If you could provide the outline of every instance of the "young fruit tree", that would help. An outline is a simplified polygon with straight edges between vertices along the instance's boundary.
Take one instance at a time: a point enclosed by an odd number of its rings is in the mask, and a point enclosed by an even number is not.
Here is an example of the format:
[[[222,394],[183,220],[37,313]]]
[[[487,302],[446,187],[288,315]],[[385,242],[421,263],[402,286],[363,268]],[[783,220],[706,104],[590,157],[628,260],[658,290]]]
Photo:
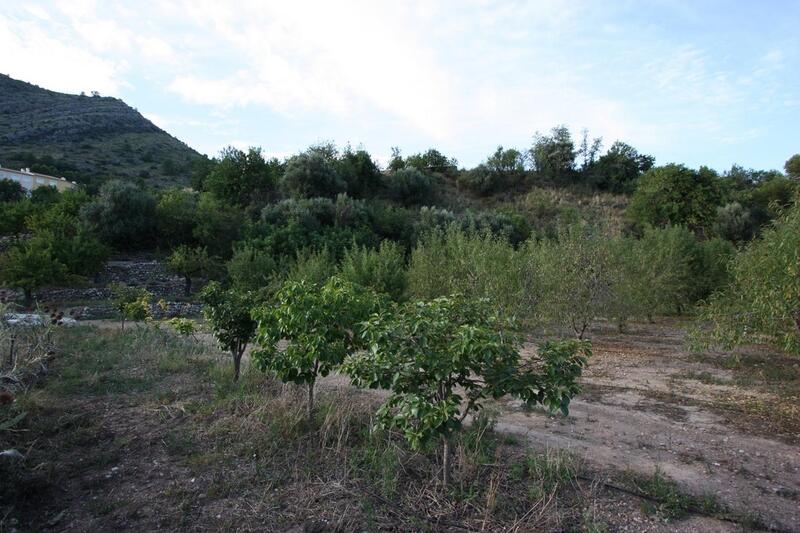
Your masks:
[[[283,381],[306,385],[308,389],[307,409],[309,421],[313,415],[315,382],[319,376],[325,376],[341,364],[345,357],[356,348],[359,338],[356,333],[359,324],[377,309],[381,299],[371,291],[333,276],[323,286],[303,281],[286,283],[277,294],[274,304],[257,309],[253,314],[258,322],[256,342],[260,348],[252,354],[254,362],[264,371],[271,370]],[[282,351],[277,344],[284,339],[288,345]]]
[[[522,361],[519,353],[520,343],[514,322],[497,314],[486,300],[470,300],[457,295],[412,303],[370,317],[363,326],[363,337],[368,350],[347,357],[343,368],[357,386],[388,389],[392,392],[378,412],[381,427],[399,429],[414,450],[434,439],[442,440],[443,482],[446,486],[450,480],[450,441],[468,415],[479,410],[487,399],[501,397],[508,394],[518,397],[530,406],[539,404],[567,414],[570,399],[580,391],[577,381],[590,355],[590,343],[578,340],[547,342],[541,346],[535,359]]]
[[[151,318],[151,307],[152,293],[143,288],[130,287],[120,284],[113,284],[111,287],[114,305],[120,316],[121,328],[124,332],[126,319],[136,323]]]
[[[240,376],[241,359],[255,332],[256,324],[255,320],[251,317],[251,313],[256,304],[255,298],[251,292],[244,292],[233,289],[224,290],[218,282],[211,282],[200,292],[201,300],[205,305],[203,312],[204,316],[211,328],[214,336],[222,349],[230,352],[233,358],[234,366],[234,381],[238,381]]]

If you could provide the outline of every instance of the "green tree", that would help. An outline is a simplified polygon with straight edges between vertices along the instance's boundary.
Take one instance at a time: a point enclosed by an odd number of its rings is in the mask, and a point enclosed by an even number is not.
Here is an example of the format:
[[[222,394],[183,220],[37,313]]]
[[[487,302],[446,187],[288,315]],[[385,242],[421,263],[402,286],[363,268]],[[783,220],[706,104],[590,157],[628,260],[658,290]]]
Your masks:
[[[25,190],[19,182],[5,178],[0,180],[0,203],[11,202],[17,202],[25,198]]]
[[[570,327],[578,339],[582,339],[588,327],[599,317],[607,316],[609,303],[613,297],[613,272],[612,250],[605,235],[585,225],[575,224],[562,229],[557,240],[548,240],[529,244],[527,251],[531,265],[527,270],[533,279],[530,283],[536,288],[539,297],[534,302],[532,313],[537,319],[547,323]]]
[[[203,312],[204,316],[221,348],[231,353],[234,364],[234,381],[238,381],[240,376],[241,359],[256,330],[256,321],[252,318],[251,313],[258,303],[253,292],[245,292],[234,289],[225,290],[218,282],[212,281],[201,292],[201,299],[205,305]]]
[[[56,284],[64,280],[67,273],[66,267],[54,257],[48,244],[45,240],[37,238],[12,246],[4,255],[0,256],[0,279],[5,285],[21,289],[24,294],[24,305],[29,308],[33,303],[33,295],[34,291],[46,286]]]
[[[339,268],[339,276],[345,280],[361,286],[369,288],[379,294],[384,294],[396,301],[400,301],[404,296],[407,284],[407,278],[405,264],[405,255],[399,244],[391,241],[382,241],[378,250],[355,246],[346,251]]]
[[[306,385],[308,392],[307,408],[309,420],[312,420],[314,405],[314,387],[318,377],[327,375],[341,364],[345,357],[354,350],[359,340],[357,335],[359,323],[366,319],[375,309],[378,301],[374,293],[333,276],[323,285],[300,282],[287,282],[278,293],[274,303],[257,309],[253,314],[258,322],[256,341],[260,348],[253,355],[253,361],[263,370],[273,371],[281,380]],[[283,351],[277,345],[282,339],[289,342]]]
[[[337,173],[347,185],[347,194],[355,198],[363,198],[375,195],[382,188],[382,178],[380,170],[367,151],[362,149],[354,151],[348,146],[335,163]]]
[[[430,196],[433,184],[432,178],[427,174],[411,166],[399,170],[391,174],[385,178],[386,195],[390,199],[405,205],[409,205],[420,204],[430,200]]]
[[[245,243],[236,249],[232,258],[228,262],[226,267],[231,286],[239,290],[259,292],[272,286],[275,282],[278,272],[278,266],[272,255],[267,251],[259,248],[251,243]]]
[[[102,186],[96,199],[81,209],[81,216],[90,225],[101,240],[115,248],[123,250],[139,249],[150,246],[154,243],[156,214],[156,202],[153,196],[132,183],[112,180]]]
[[[338,194],[347,190],[347,184],[336,171],[334,164],[318,151],[309,150],[291,158],[287,163],[286,169],[281,181],[281,188],[291,196],[297,198],[328,197],[334,197]]]
[[[716,212],[716,216],[711,227],[713,233],[722,238],[737,244],[748,241],[754,236],[758,229],[755,225],[749,210],[744,207],[738,202],[732,202],[723,206],[717,207]]]
[[[207,193],[201,193],[197,210],[197,220],[193,231],[193,235],[200,245],[206,248],[211,255],[227,258],[231,256],[233,243],[240,239],[245,221],[243,211],[235,206],[224,203],[211,194]]]
[[[443,482],[446,486],[450,480],[450,440],[468,415],[480,409],[486,400],[510,394],[519,397],[530,406],[538,404],[567,413],[570,399],[580,390],[576,382],[589,355],[589,344],[581,342],[544,343],[538,351],[538,359],[523,363],[519,355],[520,341],[513,323],[496,314],[487,300],[473,300],[455,296],[409,303],[395,310],[373,315],[364,326],[364,339],[369,349],[348,357],[343,368],[357,386],[388,389],[391,394],[378,412],[379,423],[386,428],[395,428],[401,431],[413,449],[419,449],[424,443],[439,438],[442,444]]]
[[[562,125],[552,128],[550,135],[544,135],[537,132],[534,137],[534,142],[529,154],[538,177],[543,180],[555,183],[569,183],[575,175],[575,163],[577,154],[574,143],[568,128]]]
[[[525,176],[524,158],[521,152],[515,149],[505,149],[499,145],[497,150],[483,163],[471,170],[458,175],[458,182],[477,194],[486,195],[518,187],[523,183]]]
[[[217,163],[203,181],[203,187],[224,202],[243,207],[251,204],[262,205],[274,198],[280,172],[278,160],[266,161],[260,148],[250,147],[246,152],[232,147],[227,147],[221,153]]]
[[[124,332],[126,319],[137,323],[152,317],[151,310],[152,294],[144,288],[140,288],[118,284],[112,284],[111,288],[114,305],[120,317],[121,328]]]
[[[454,176],[458,168],[458,161],[454,158],[449,158],[437,150],[432,148],[425,152],[411,155],[405,159],[405,163],[406,167],[411,167],[423,172],[429,172],[443,174],[450,176]]]
[[[629,193],[633,191],[636,183],[640,176],[651,169],[655,161],[653,156],[641,154],[633,147],[620,141],[616,141],[611,147],[606,154],[601,156],[588,172],[591,176],[592,183],[600,189],[618,193]]]
[[[800,179],[800,154],[795,154],[787,160],[784,166],[785,171],[787,176],[794,179]]]
[[[200,276],[211,277],[219,270],[219,263],[217,259],[209,256],[207,250],[202,247],[193,248],[186,245],[181,245],[173,251],[167,261],[167,269],[171,272],[184,278],[184,292],[187,297],[191,294],[192,284],[192,278]]]
[[[408,275],[410,296],[419,299],[430,299],[457,293],[473,298],[488,298],[506,313],[519,315],[526,310],[525,304],[536,291],[531,285],[532,279],[526,273],[527,264],[523,255],[519,253],[504,239],[486,232],[464,231],[454,224],[443,230],[436,230],[423,236],[412,252]]]
[[[694,336],[700,345],[720,344],[728,348],[748,343],[771,342],[790,352],[800,353],[800,207],[794,206],[777,219],[773,225],[764,231],[761,238],[752,242],[736,255],[731,264],[731,283],[726,289],[714,295],[701,314],[698,327]],[[704,328],[710,323],[710,330]]]
[[[156,208],[157,229],[161,243],[169,248],[182,244],[191,244],[194,239],[193,232],[198,220],[197,214],[199,198],[196,192],[178,188],[173,188],[163,191],[159,199]]]
[[[692,230],[697,230],[710,227],[716,213],[716,207],[722,202],[722,192],[719,178],[713,170],[703,167],[696,171],[681,165],[671,164],[653,168],[640,178],[629,205],[627,213],[632,220],[643,225],[663,226],[670,225],[683,225]]]

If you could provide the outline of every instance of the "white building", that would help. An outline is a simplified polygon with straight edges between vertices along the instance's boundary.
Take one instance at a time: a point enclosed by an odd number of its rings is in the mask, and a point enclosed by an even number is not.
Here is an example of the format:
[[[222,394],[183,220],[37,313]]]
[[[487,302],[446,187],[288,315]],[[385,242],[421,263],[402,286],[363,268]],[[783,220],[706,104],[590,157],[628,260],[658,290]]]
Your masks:
[[[44,186],[49,186],[54,187],[60,191],[72,188],[77,186],[76,182],[71,182],[62,177],[55,177],[31,172],[29,168],[16,170],[0,167],[0,179],[8,179],[19,183],[28,191]]]

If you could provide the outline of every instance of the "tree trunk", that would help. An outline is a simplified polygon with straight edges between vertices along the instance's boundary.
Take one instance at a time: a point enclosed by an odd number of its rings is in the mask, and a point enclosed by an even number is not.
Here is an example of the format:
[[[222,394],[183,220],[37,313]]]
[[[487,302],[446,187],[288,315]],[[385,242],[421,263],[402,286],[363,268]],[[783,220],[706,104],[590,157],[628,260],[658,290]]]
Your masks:
[[[314,392],[315,380],[308,383],[308,394],[307,411],[308,421],[312,422],[313,418],[314,404]]]
[[[15,354],[14,352],[16,336],[12,334],[10,340],[10,347],[8,357],[9,368],[12,369],[14,368],[15,358]]]
[[[444,488],[448,487],[450,484],[451,471],[450,473],[451,466],[450,463],[450,443],[449,436],[445,436],[443,439],[443,474],[442,478]]]
[[[241,359],[243,354],[243,350],[238,348],[233,351],[234,365],[234,382],[238,382],[240,375],[240,367]]]
[[[192,282],[192,280],[190,276],[185,276],[185,296],[190,296],[191,292]]]
[[[24,307],[29,310],[32,306],[33,302],[33,296],[32,289],[28,288],[24,288],[23,290],[24,296]]]

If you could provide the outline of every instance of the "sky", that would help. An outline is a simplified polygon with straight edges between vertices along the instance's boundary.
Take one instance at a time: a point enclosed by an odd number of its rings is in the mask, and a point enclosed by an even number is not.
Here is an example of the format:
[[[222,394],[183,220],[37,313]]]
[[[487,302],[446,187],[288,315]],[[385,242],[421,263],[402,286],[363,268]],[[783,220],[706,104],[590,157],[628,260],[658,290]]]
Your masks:
[[[527,149],[536,133],[564,124],[579,138],[583,129],[603,140],[605,149],[619,139],[656,158],[658,164],[675,162],[724,170],[735,163],[752,169],[780,169],[791,155],[800,151],[800,1],[623,0],[544,0],[362,1],[174,0],[97,1],[89,0],[0,0],[0,72],[53,90],[71,93],[94,91],[121,98],[159,126],[205,154],[214,155],[224,146],[261,146],[267,154],[284,158],[320,141],[365,148],[383,162],[395,145],[406,155],[434,147],[469,167],[482,161],[499,146]]]

